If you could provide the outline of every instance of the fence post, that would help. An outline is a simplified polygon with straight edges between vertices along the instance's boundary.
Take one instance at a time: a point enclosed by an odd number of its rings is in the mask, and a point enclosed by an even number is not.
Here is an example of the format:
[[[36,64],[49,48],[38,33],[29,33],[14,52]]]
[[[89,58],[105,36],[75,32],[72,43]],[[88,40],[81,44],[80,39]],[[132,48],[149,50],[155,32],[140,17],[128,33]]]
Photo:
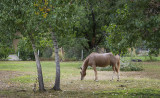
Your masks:
[[[83,50],[82,48],[81,55],[81,60],[83,60]]]
[[[19,57],[19,50],[18,52],[18,59]]]

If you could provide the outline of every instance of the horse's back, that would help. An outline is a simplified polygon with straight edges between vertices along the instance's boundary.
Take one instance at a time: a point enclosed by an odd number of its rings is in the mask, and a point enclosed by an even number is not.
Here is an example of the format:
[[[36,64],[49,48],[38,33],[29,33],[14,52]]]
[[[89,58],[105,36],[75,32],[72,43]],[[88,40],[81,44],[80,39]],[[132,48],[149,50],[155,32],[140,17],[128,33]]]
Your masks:
[[[110,63],[111,55],[113,54],[109,53],[100,54],[98,53],[91,53],[89,56],[89,65],[92,65],[90,66],[95,65],[101,67],[106,67],[104,66],[110,65],[111,61]]]

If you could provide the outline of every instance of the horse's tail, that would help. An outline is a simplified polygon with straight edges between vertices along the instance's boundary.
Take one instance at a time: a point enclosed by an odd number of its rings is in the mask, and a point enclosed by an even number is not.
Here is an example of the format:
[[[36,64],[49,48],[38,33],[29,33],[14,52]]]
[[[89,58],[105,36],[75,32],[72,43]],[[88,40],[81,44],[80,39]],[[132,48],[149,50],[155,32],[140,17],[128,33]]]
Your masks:
[[[120,56],[118,55],[115,56],[117,61],[116,64],[117,62],[116,66],[117,64],[117,69],[119,70],[117,70],[119,73],[120,69]]]

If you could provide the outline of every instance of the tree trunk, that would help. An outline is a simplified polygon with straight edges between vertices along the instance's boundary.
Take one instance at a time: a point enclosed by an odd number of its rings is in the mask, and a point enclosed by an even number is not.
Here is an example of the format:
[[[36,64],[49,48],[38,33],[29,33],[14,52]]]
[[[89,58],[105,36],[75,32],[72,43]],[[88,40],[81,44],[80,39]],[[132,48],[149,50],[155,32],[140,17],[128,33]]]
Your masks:
[[[43,78],[41,66],[39,57],[36,49],[35,42],[32,36],[30,35],[29,35],[32,45],[32,46],[34,53],[37,67],[38,80],[39,84],[39,91],[45,91],[44,86]]]
[[[56,37],[54,32],[51,32],[53,43],[54,47],[55,51],[54,49],[55,53],[55,57],[56,69],[56,75],[55,84],[53,88],[55,90],[61,90],[60,87],[60,65],[59,58],[58,49],[58,45]]]

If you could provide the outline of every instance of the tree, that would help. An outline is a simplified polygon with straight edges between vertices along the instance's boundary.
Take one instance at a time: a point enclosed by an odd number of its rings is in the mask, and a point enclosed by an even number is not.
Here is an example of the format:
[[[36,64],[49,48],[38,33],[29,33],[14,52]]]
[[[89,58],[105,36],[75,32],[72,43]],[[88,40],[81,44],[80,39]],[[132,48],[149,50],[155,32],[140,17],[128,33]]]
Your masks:
[[[135,47],[140,44],[139,43],[140,41],[144,43],[147,48],[153,49],[157,51],[159,51],[160,46],[159,48],[158,42],[160,41],[160,33],[159,28],[160,22],[159,15],[159,1],[157,0],[144,0],[134,1],[136,0],[126,1],[124,0],[123,2],[119,2],[118,4],[119,6],[112,14],[110,18],[111,19],[111,23],[108,25],[104,26],[106,34],[107,41],[109,45],[110,49],[116,53],[121,52],[126,52],[127,48],[131,47]]]
[[[20,1],[15,0],[9,1],[11,0],[2,0],[1,3],[1,10],[0,17],[2,18],[1,21],[1,26],[3,29],[2,33],[13,35],[15,32],[20,31],[23,36],[27,36],[30,40],[34,53],[36,61],[37,69],[38,79],[39,85],[39,89],[40,91],[44,91],[45,90],[44,87],[42,72],[41,66],[38,54],[37,55],[37,50],[35,44],[36,40],[35,39],[36,37],[42,30],[39,24],[40,24],[40,17],[39,17],[35,15],[34,2],[33,0],[26,1],[24,0],[18,0]],[[9,37],[11,37],[10,35]]]
[[[46,0],[44,1],[37,1],[35,5],[37,6],[38,14],[43,16],[44,21],[43,22],[43,27],[44,25],[46,29],[47,27],[48,32],[50,32],[53,42],[55,54],[56,70],[56,75],[55,84],[53,88],[55,90],[60,90],[60,65],[59,61],[58,46],[58,41],[57,41],[61,36],[65,37],[65,35],[69,34],[71,37],[73,34],[73,29],[72,31],[73,23],[74,19],[72,19],[73,17],[73,13],[77,12],[75,10],[75,9],[77,10],[76,6],[72,1],[68,0],[62,0],[54,1]]]
[[[55,90],[61,90],[60,87],[60,65],[59,54],[57,53],[59,53],[57,40],[54,32],[52,30],[51,35],[52,33],[52,38],[54,46],[55,55],[56,69],[56,75],[55,84],[53,88]]]
[[[53,9],[48,16],[48,19],[47,17],[46,21],[48,25],[48,29],[49,28],[52,30],[50,31],[53,42],[55,55],[56,69],[56,74],[55,83],[53,89],[56,90],[61,90],[60,87],[60,64],[59,55],[58,44],[57,40],[58,36],[62,36],[65,35],[66,27],[67,27],[68,19],[67,22],[65,18],[67,18],[65,14],[69,11],[65,9],[69,7],[68,5],[69,1],[64,1],[58,0],[60,1],[53,2],[55,3],[51,2],[54,7],[54,11]]]
[[[34,53],[36,62],[38,75],[39,89],[41,91],[45,91],[44,86],[43,79],[42,70],[39,57],[37,51],[35,44],[35,41],[33,36],[31,36],[33,35],[29,33],[28,35],[31,41],[32,46]]]
[[[73,28],[73,29],[75,33],[76,37],[80,38],[80,37],[85,39],[86,41],[87,39],[87,45],[84,45],[82,42],[82,46],[88,51],[91,51],[101,45],[105,47],[105,33],[102,29],[101,30],[102,26],[108,25],[110,22],[111,21],[109,17],[111,14],[115,9],[115,5],[116,0],[111,0],[113,1],[107,0],[89,0],[85,1],[80,1],[76,4],[82,9],[79,9],[79,11],[77,11],[76,16],[75,14],[77,21],[76,19],[75,24]]]

